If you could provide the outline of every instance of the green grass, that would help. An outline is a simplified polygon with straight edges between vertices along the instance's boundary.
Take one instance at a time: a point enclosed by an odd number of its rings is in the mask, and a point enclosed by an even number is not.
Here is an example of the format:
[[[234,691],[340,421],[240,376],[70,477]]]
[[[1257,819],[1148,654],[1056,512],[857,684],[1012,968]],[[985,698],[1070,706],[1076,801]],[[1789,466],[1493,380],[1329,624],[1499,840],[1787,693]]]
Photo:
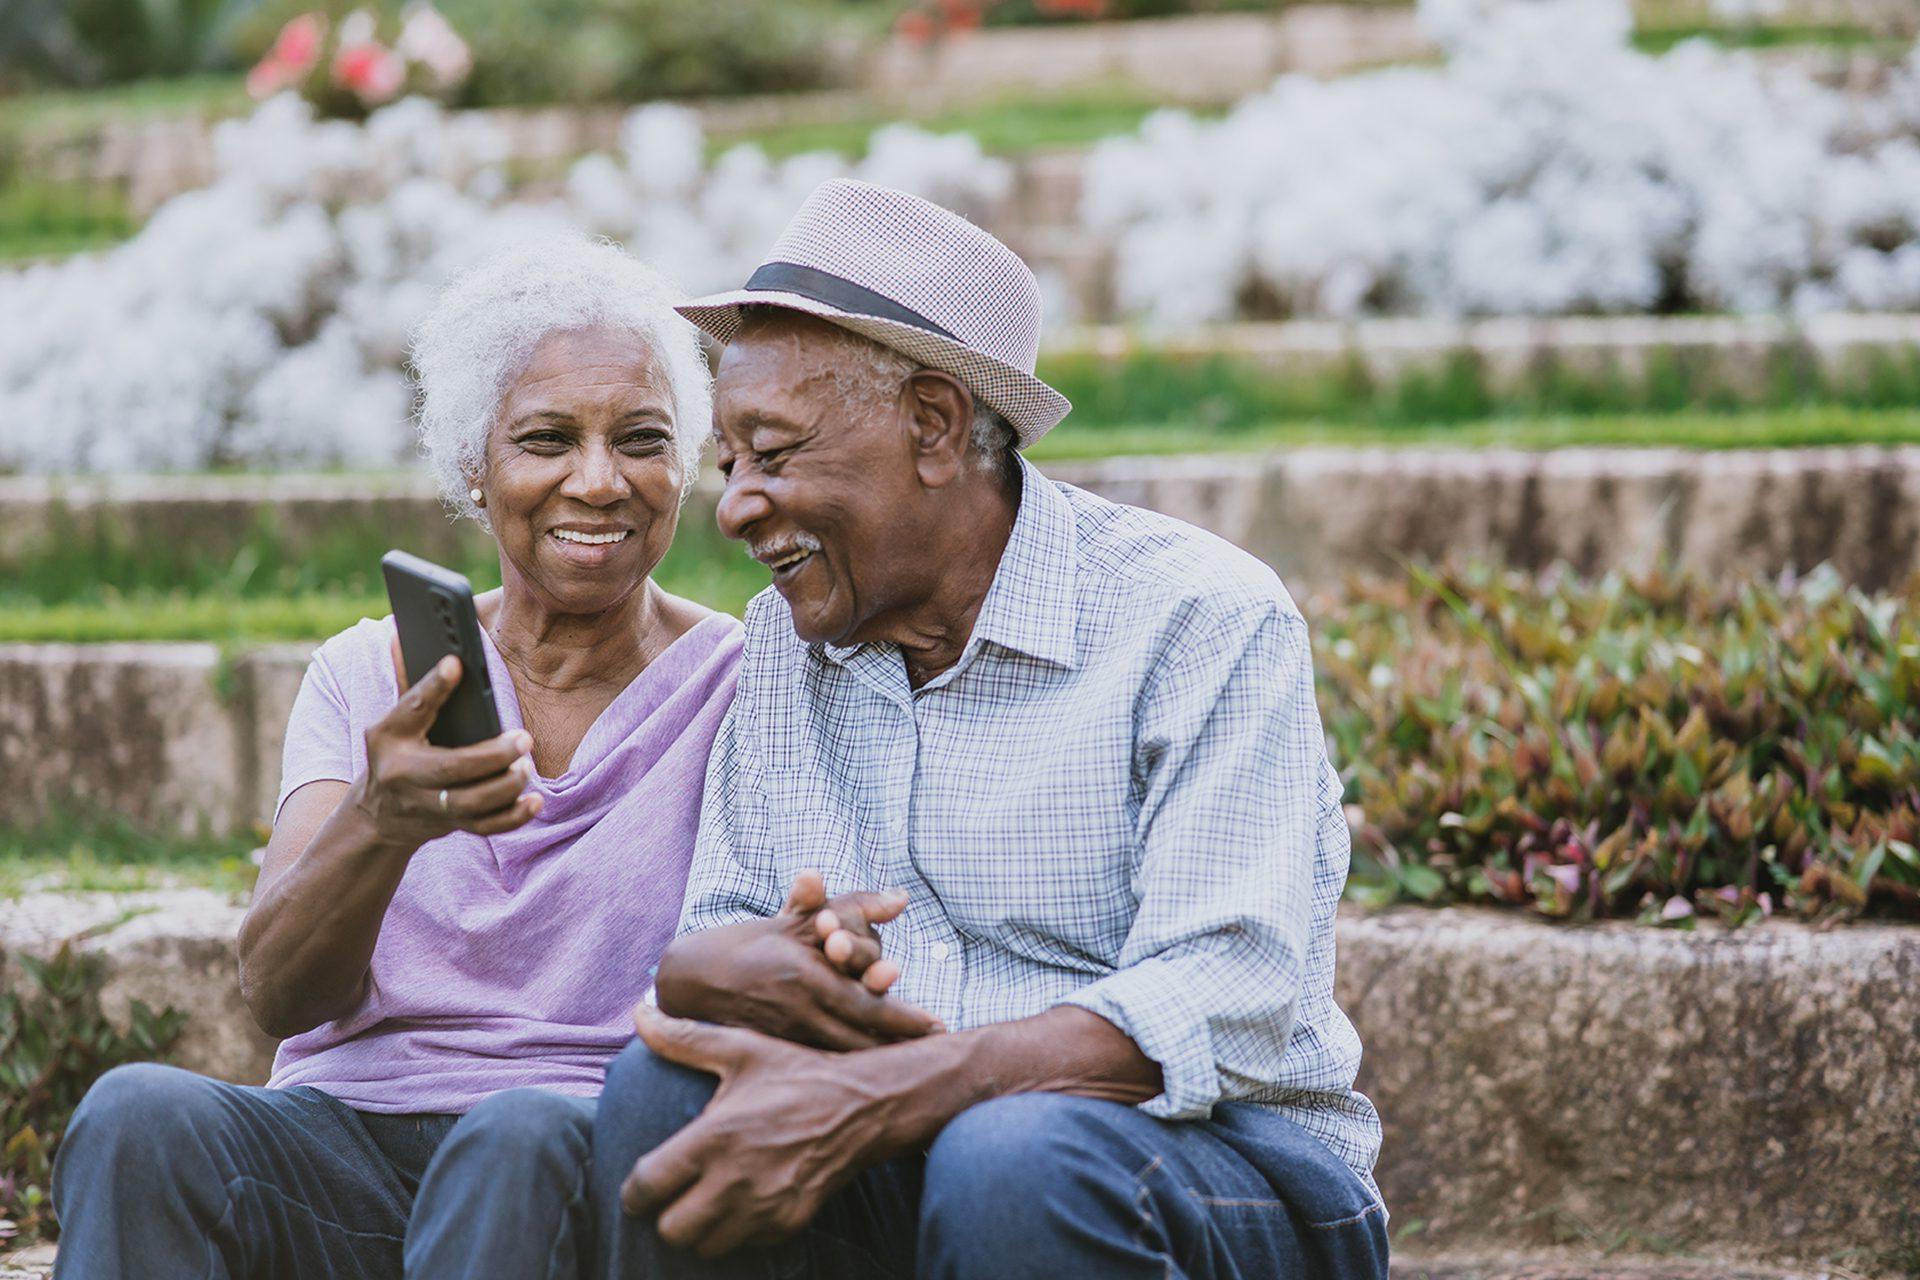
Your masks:
[[[0,825],[0,899],[14,898],[31,891],[126,891],[181,887],[203,887],[235,893],[250,890],[257,872],[248,855],[264,840],[261,832],[229,837],[187,837],[159,835],[139,829],[124,819],[96,812],[90,817],[62,816],[27,830]]]
[[[716,132],[709,138],[709,150],[716,153],[744,141],[757,145],[776,159],[810,151],[828,150],[856,157],[865,155],[872,132],[889,123],[906,122],[936,133],[971,133],[988,153],[1015,155],[1039,150],[1088,146],[1104,137],[1133,131],[1150,112],[1163,105],[1134,88],[1116,87],[1051,96],[1013,96],[968,106],[929,111],[889,111],[877,109],[841,121],[799,122],[765,130]]]
[[[354,586],[332,582],[279,591],[270,586],[219,582],[217,573],[189,574],[190,582],[168,587],[154,583],[132,591],[109,585],[115,577],[98,569],[79,577],[67,571],[64,555],[15,564],[0,595],[0,643],[99,643],[129,641],[207,641],[231,645],[324,638],[366,617],[381,617],[390,611],[383,592],[360,584],[377,574],[378,560],[389,544],[376,528],[360,536],[363,552],[347,573]],[[665,589],[737,615],[752,595],[768,584],[766,572],[702,521],[697,529],[691,522],[655,575]],[[497,562],[461,564],[479,591],[499,585]]]
[[[1649,352],[1642,370],[1630,378],[1620,369],[1595,374],[1543,352],[1520,378],[1495,379],[1470,352],[1419,365],[1392,379],[1374,378],[1358,361],[1289,372],[1231,352],[1184,352],[1143,347],[1117,357],[1058,350],[1043,355],[1038,373],[1075,403],[1074,425],[1111,427],[1167,424],[1216,431],[1260,427],[1275,423],[1330,423],[1417,428],[1492,420],[1635,414],[1697,415],[1818,406],[1849,410],[1892,410],[1920,405],[1920,350],[1879,348],[1832,369],[1800,348],[1784,347],[1770,354],[1763,377],[1732,380],[1724,359],[1712,352],[1666,349]]]
[[[108,90],[42,92],[0,97],[0,263],[59,257],[110,246],[131,237],[139,227],[118,184],[52,181],[36,171],[36,156],[57,151],[111,119],[177,112],[189,103],[209,101],[210,84],[239,82],[196,80],[151,82]],[[241,110],[247,105],[243,90],[229,110]]]
[[[0,183],[0,261],[59,257],[114,245],[132,236],[138,226],[119,188],[107,185],[59,183],[17,180]]]
[[[251,106],[242,75],[204,75],[167,79],[146,80],[97,89],[36,91],[0,97],[0,110],[9,126],[39,132],[71,133],[94,128],[113,120],[138,120],[188,115],[217,118],[245,113]]]
[[[140,549],[57,537],[49,549],[17,557],[7,565],[0,597],[0,642],[208,641],[228,645],[317,639],[388,611],[376,569],[391,535],[377,527],[355,526],[313,547],[314,559],[293,572],[300,551],[263,533],[245,546],[234,564],[154,554],[143,565]],[[1498,417],[1455,423],[1405,424],[1293,420],[1221,427],[1150,423],[1098,426],[1070,421],[1035,447],[1031,455],[1041,464],[1116,455],[1263,452],[1307,445],[1546,449],[1571,446],[1673,446],[1705,449],[1920,443],[1920,408],[1868,410],[1814,406],[1732,412],[1572,414],[1534,418]],[[666,589],[737,615],[768,577],[701,514],[688,520],[656,577]],[[483,590],[499,584],[490,542],[476,531],[471,554],[444,557]],[[257,572],[267,562],[280,566],[274,573]]]
[[[1072,419],[1033,448],[1035,461],[1074,460],[1111,456],[1263,451],[1310,446],[1499,447],[1538,450],[1568,447],[1666,447],[1718,449],[1864,444],[1887,445],[1920,443],[1920,409],[1862,410],[1815,406],[1730,413],[1568,415],[1535,419],[1497,418],[1464,423],[1405,426],[1321,421],[1270,423],[1237,428],[1205,428],[1151,425],[1076,428]]]
[[[233,641],[260,642],[327,637],[366,616],[380,617],[389,611],[383,598],[334,592],[271,598],[251,598],[183,592],[110,594],[95,599],[54,603],[8,600],[0,619],[0,640],[29,643],[100,643],[136,640],[169,641]]]
[[[1867,49],[1897,55],[1909,47],[1905,43],[1889,39],[1865,27],[1849,24],[1809,24],[1805,23],[1725,24],[1684,23],[1668,25],[1641,24],[1633,34],[1633,44],[1644,52],[1665,53],[1688,39],[1702,38],[1722,47],[1742,49],[1823,48],[1850,50]]]

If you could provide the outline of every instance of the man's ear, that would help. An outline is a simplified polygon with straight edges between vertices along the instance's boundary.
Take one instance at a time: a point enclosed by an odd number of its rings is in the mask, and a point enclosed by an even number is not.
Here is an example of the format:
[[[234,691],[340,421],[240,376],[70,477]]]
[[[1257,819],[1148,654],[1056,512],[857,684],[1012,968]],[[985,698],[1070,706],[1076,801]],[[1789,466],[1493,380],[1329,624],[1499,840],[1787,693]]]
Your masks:
[[[974,407],[972,394],[955,376],[936,370],[920,370],[907,380],[905,394],[906,423],[920,481],[926,488],[945,488],[963,473],[967,463]]]

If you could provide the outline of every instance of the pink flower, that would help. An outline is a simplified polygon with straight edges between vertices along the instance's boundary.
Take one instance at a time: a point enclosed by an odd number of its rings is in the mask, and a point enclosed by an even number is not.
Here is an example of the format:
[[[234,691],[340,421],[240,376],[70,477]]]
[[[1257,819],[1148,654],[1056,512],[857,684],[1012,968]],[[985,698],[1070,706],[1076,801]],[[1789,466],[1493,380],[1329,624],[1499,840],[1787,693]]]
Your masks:
[[[405,64],[397,54],[375,42],[369,41],[343,46],[336,54],[331,67],[332,77],[335,83],[353,93],[365,105],[370,107],[390,101],[399,91],[405,80]]]
[[[246,89],[250,97],[257,101],[263,101],[292,82],[283,65],[264,58],[250,70],[246,78]]]
[[[895,30],[900,38],[913,45],[924,45],[933,39],[935,32],[933,21],[927,13],[917,10],[908,10],[901,13],[895,23]]]
[[[326,29],[326,19],[316,12],[295,17],[285,25],[277,38],[269,56],[273,59],[304,72],[317,64]]]
[[[282,29],[268,53],[249,72],[246,83],[249,95],[258,101],[297,83],[317,64],[326,31],[326,19],[320,14],[303,14],[289,21]]]

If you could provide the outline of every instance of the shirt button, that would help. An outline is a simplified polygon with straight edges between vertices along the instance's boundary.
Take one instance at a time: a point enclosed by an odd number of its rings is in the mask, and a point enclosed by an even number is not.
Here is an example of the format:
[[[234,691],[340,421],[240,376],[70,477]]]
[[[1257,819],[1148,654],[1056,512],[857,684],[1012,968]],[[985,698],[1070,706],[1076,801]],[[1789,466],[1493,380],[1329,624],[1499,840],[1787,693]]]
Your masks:
[[[908,823],[907,816],[903,813],[894,816],[891,822],[891,829],[894,835],[899,836],[904,835],[907,829]]]
[[[950,944],[945,941],[936,941],[928,948],[934,959],[944,961],[950,956],[952,949]]]

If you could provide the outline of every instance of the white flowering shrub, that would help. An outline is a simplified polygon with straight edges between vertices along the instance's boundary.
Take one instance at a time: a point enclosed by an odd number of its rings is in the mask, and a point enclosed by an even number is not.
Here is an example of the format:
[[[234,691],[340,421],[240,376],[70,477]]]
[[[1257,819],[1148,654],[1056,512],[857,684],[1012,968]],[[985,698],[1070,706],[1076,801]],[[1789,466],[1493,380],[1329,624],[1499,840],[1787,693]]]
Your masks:
[[[882,131],[859,163],[825,154],[773,163],[754,147],[734,148],[707,167],[698,119],[680,107],[642,107],[627,121],[622,155],[581,161],[559,200],[509,203],[499,171],[504,141],[482,118],[447,114],[423,100],[405,100],[359,124],[318,120],[291,95],[268,101],[249,119],[219,126],[215,183],[166,203],[132,241],[104,253],[0,274],[0,472],[143,472],[226,466],[379,467],[413,457],[405,356],[409,336],[441,286],[460,270],[523,238],[580,226],[622,241],[691,291],[738,286],[818,181],[848,174],[898,186],[979,214],[1006,195],[1012,175],[967,138],[942,138],[904,129]]]
[[[1087,222],[1114,242],[1115,294],[1125,312],[1170,324],[1193,324],[1248,313],[1346,317],[1366,313],[1547,314],[1690,310],[1765,311],[1920,307],[1920,53],[1896,73],[1884,96],[1864,102],[1743,54],[1692,41],[1661,57],[1635,51],[1625,0],[1421,0],[1421,17],[1448,56],[1444,67],[1391,69],[1329,82],[1287,76],[1216,122],[1158,112],[1134,135],[1100,143],[1088,164],[1082,209]]]

